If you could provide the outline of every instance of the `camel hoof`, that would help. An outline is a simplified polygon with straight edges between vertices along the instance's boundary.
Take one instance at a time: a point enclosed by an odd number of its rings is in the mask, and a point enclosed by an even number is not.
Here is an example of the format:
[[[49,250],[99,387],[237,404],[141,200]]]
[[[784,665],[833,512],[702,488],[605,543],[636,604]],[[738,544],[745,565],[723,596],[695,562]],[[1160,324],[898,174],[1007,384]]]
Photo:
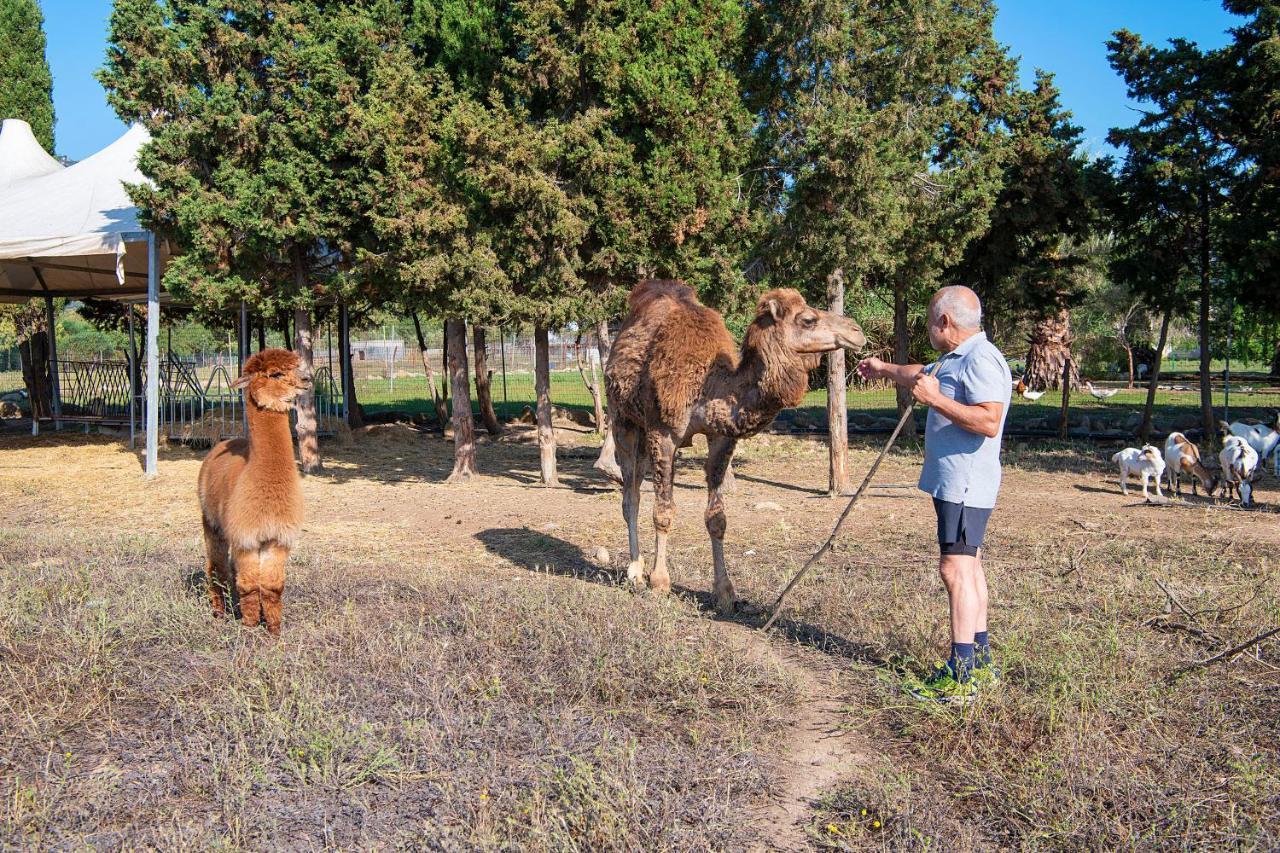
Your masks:
[[[650,587],[654,593],[661,594],[668,594],[671,590],[671,584],[669,575],[666,571],[660,572],[655,572],[650,575],[649,582]]]
[[[642,561],[637,560],[629,563],[627,573],[628,584],[635,590],[643,590],[647,585]]]
[[[735,592],[732,588],[725,592],[717,592],[715,595],[715,603],[718,614],[722,616],[733,616],[736,611],[736,596]]]

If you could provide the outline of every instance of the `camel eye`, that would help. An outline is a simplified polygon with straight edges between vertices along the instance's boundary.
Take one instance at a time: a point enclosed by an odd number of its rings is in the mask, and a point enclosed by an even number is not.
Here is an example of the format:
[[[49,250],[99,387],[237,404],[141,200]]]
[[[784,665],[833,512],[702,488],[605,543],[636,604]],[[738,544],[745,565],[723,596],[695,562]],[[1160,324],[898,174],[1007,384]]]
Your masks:
[[[804,329],[812,329],[816,327],[817,323],[817,316],[807,316],[801,319],[801,324]]]

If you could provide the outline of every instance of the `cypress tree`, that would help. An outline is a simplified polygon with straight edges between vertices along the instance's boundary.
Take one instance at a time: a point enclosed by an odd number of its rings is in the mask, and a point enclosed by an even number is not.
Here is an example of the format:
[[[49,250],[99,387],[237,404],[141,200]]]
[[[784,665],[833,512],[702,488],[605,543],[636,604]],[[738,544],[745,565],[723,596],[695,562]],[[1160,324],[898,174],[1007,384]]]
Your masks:
[[[19,118],[30,124],[35,137],[48,152],[54,153],[54,111],[52,99],[52,75],[45,55],[46,45],[42,14],[36,0],[0,0],[0,72],[0,118]]]

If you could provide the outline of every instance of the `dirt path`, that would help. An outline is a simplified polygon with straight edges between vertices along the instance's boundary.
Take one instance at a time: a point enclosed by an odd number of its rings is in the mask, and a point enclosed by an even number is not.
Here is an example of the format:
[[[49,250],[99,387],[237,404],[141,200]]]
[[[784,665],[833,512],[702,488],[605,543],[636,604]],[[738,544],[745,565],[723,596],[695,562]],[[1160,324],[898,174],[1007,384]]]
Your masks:
[[[845,704],[839,695],[834,668],[807,660],[803,651],[785,647],[753,627],[736,623],[721,622],[722,633],[750,659],[779,668],[797,680],[801,697],[787,737],[782,746],[771,799],[749,817],[760,830],[760,850],[797,851],[811,849],[805,830],[816,799],[857,768],[871,766],[878,754],[865,736],[843,727]]]

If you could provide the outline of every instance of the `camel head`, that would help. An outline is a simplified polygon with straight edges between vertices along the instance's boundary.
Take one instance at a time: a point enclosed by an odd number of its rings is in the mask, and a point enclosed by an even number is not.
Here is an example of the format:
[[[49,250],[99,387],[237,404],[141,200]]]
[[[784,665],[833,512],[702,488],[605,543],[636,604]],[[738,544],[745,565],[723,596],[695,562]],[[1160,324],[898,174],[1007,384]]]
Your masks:
[[[816,367],[821,354],[843,348],[858,351],[866,346],[866,338],[858,324],[851,319],[808,306],[800,293],[793,289],[781,288],[768,291],[759,300],[756,318],[747,331],[747,345],[761,346],[767,337],[774,346],[761,347],[769,349],[779,348],[802,356],[809,370]]]
[[[285,412],[293,407],[293,402],[298,395],[311,387],[311,374],[301,366],[299,357],[289,350],[273,348],[263,350],[251,356],[245,364],[242,374],[230,386],[235,389],[247,388],[247,398],[259,407],[268,411]]]

